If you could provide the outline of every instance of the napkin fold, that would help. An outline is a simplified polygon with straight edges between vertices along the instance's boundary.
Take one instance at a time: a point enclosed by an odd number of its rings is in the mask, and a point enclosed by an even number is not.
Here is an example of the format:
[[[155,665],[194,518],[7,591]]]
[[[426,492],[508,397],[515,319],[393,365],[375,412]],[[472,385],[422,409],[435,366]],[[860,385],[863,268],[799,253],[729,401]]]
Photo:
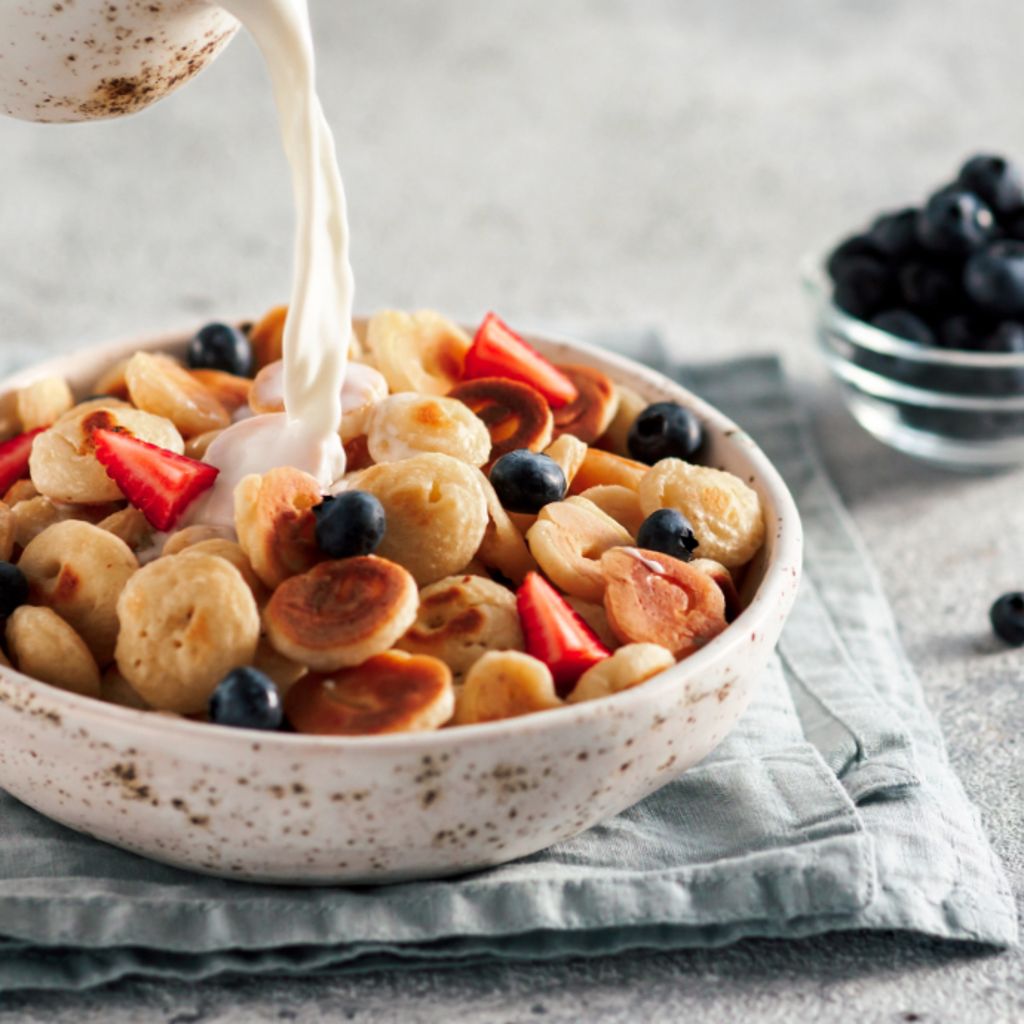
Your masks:
[[[683,368],[671,366],[656,335],[601,339],[676,376],[742,424],[780,468],[802,510],[806,542],[805,575],[797,603],[754,701],[736,729],[706,761],[630,810],[574,839],[512,864],[460,878],[364,889],[264,887],[206,878],[150,862],[71,832],[0,793],[0,988],[83,988],[129,975],[199,979],[223,973],[303,973],[487,960],[511,961],[726,944],[748,936],[792,937],[848,929],[901,929],[1006,947],[1018,941],[1015,909],[1007,879],[947,758],[942,738],[906,657],[869,558],[815,456],[805,423],[775,359],[757,358]]]

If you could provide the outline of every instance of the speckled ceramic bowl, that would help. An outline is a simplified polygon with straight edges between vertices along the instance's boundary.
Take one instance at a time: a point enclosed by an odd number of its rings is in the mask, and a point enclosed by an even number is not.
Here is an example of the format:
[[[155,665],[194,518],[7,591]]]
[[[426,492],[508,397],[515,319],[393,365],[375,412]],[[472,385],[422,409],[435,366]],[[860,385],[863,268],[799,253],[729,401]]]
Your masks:
[[[724,738],[747,706],[793,602],[801,569],[801,526],[794,503],[777,472],[752,441],[721,414],[668,379],[632,362],[580,344],[534,338],[534,343],[557,361],[589,362],[652,400],[676,399],[697,410],[710,438],[709,461],[751,481],[763,498],[767,524],[767,543],[745,582],[747,607],[724,633],[672,670],[621,695],[520,718],[426,734],[357,738],[312,737],[227,729],[109,705],[55,689],[8,669],[0,670],[0,786],[43,814],[94,837],[164,862],[222,876],[289,883],[383,882],[464,872],[528,855],[621,811],[699,762]],[[0,393],[41,376],[63,374],[84,394],[101,368],[140,348],[182,348],[183,335],[132,338],[37,366],[6,381]]]

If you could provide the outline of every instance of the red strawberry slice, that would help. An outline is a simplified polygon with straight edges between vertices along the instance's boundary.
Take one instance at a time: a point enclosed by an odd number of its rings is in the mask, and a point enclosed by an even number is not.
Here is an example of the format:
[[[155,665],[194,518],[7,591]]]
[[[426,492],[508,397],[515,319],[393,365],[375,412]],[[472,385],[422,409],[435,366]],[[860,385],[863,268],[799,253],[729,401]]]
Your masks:
[[[571,380],[505,324],[495,313],[489,312],[479,327],[465,359],[463,376],[466,380],[487,377],[502,377],[528,384],[543,395],[552,408],[559,408],[575,400],[578,396],[577,389]]]
[[[43,427],[18,435],[0,444],[0,494],[4,494],[15,482],[27,476],[29,471],[29,460],[34,439],[47,428]]]
[[[198,496],[212,486],[219,472],[217,468],[140,440],[127,433],[105,429],[97,429],[92,434],[96,457],[133,506],[139,509],[154,528],[163,531],[170,529],[187,506]]]
[[[586,669],[610,656],[610,652],[590,628],[547,581],[536,572],[529,572],[517,592],[517,607],[525,639],[527,652],[545,663],[551,670],[558,694],[565,697]]]

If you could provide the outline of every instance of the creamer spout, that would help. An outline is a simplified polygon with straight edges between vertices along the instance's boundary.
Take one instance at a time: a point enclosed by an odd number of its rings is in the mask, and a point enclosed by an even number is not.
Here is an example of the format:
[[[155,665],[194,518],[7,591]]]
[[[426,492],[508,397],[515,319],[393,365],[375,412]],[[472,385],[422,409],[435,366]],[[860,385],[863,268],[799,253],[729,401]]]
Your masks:
[[[204,0],[57,0],[51,3],[0,3],[0,38],[4,43],[3,59],[0,63],[0,113],[35,122],[71,122],[110,118],[132,113],[158,100],[196,75],[225,47],[239,27],[236,19],[222,8]]]

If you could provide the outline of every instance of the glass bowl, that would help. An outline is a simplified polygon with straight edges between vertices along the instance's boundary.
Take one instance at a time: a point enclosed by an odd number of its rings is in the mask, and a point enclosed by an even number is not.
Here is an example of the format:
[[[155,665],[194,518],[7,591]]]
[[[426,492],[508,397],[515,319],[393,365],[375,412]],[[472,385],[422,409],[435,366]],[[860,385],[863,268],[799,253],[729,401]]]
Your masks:
[[[1024,463],[1024,353],[975,352],[919,345],[877,328],[844,312],[832,302],[830,283],[820,262],[807,265],[802,276],[814,309],[816,340],[854,418],[871,434],[894,449],[944,468],[969,471],[993,471]]]

